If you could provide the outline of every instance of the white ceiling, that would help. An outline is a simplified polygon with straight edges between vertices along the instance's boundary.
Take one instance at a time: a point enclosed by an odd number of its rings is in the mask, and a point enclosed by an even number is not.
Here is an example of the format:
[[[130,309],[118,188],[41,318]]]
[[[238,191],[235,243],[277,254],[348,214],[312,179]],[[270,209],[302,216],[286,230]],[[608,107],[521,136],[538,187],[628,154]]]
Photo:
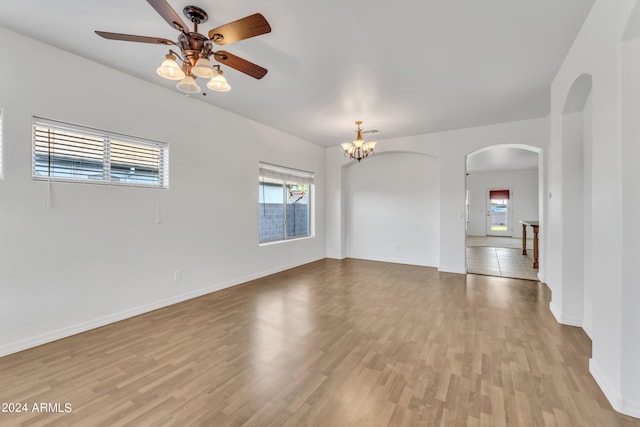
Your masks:
[[[355,120],[364,120],[363,129],[380,129],[377,140],[545,116],[549,107],[549,85],[592,5],[595,0],[373,0],[273,1],[167,0],[182,17],[182,8],[191,3],[209,12],[209,21],[199,28],[204,35],[209,29],[260,11],[272,25],[272,33],[225,46],[225,50],[270,69],[261,81],[227,68],[225,74],[232,87],[230,92],[194,96],[194,102],[207,102],[316,143],[329,147],[354,138]],[[143,0],[1,0],[0,5],[0,25],[39,40],[165,87],[172,88],[174,83],[159,78],[154,71],[168,50],[165,46],[106,40],[93,33],[98,30],[176,39],[178,34]]]

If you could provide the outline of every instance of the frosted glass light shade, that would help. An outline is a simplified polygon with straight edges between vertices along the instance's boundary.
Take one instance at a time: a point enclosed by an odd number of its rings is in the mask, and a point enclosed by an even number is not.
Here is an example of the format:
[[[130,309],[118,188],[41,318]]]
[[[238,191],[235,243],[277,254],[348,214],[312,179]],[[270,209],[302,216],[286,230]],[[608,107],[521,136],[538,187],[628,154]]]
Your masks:
[[[378,142],[367,142],[366,145],[366,147],[368,150],[373,152],[377,143]]]
[[[231,88],[223,74],[221,70],[218,70],[215,76],[208,82],[207,87],[215,91],[221,92],[225,92],[230,90]]]
[[[364,142],[365,141],[361,139],[357,139],[353,141],[354,146],[357,148],[361,148],[363,146]]]
[[[176,84],[177,89],[184,93],[188,94],[192,94],[199,93],[201,90],[193,77],[189,75]]]
[[[191,69],[192,74],[198,77],[205,78],[211,78],[215,76],[215,71],[212,66],[211,62],[206,58],[199,58],[196,63]]]
[[[348,153],[350,148],[352,147],[352,143],[348,142],[344,142],[346,143],[342,143],[341,146],[344,152],[347,153]]]
[[[175,58],[172,54],[168,54],[165,59],[160,66],[156,70],[157,74],[162,77],[166,79],[173,80],[181,80],[185,78],[185,74],[184,72],[175,60]]]

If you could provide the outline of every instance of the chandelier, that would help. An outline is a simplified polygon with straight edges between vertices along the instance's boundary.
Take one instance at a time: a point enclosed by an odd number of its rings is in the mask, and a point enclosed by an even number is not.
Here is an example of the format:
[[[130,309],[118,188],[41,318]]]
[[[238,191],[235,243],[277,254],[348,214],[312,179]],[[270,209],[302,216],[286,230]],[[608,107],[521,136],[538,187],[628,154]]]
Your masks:
[[[356,121],[355,123],[357,126],[357,138],[352,142],[341,143],[341,147],[343,148],[345,156],[349,156],[350,159],[356,160],[359,162],[370,154],[374,154],[374,150],[377,143],[375,142],[365,142],[362,137],[362,131],[360,127],[363,121]]]

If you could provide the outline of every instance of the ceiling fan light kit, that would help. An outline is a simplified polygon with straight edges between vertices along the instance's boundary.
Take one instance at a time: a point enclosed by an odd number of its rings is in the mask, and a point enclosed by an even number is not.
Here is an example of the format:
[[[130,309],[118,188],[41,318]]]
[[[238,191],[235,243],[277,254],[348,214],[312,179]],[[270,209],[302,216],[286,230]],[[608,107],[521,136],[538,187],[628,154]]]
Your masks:
[[[200,86],[196,82],[194,78],[190,75],[188,75],[176,84],[177,89],[186,94],[198,94],[201,90]]]
[[[205,78],[212,78],[215,76],[215,72],[211,63],[208,58],[200,57],[196,63],[191,69],[192,74],[198,77]]]
[[[215,70],[215,74],[213,78],[207,83],[207,87],[215,91],[222,92],[228,92],[231,88],[223,74],[223,73],[219,66],[217,66],[217,70]]]
[[[186,75],[177,62],[175,56],[170,52],[166,55],[166,59],[162,62],[161,66],[156,69],[157,74],[162,77],[166,79],[173,80],[180,80],[184,79]]]
[[[162,64],[155,70],[159,76],[169,80],[177,80],[177,89],[186,94],[195,94],[202,91],[196,80],[197,78],[210,79],[206,86],[211,90],[225,92],[231,89],[219,65],[211,63],[210,58],[257,79],[261,79],[267,73],[267,69],[224,51],[213,51],[214,44],[224,45],[271,32],[271,27],[262,14],[257,13],[210,30],[208,36],[198,33],[198,25],[208,20],[208,15],[204,10],[195,6],[186,6],[183,10],[184,15],[193,23],[194,31],[188,32],[188,26],[165,0],[146,0],[174,29],[180,32],[177,42],[162,38],[96,31],[97,35],[107,39],[176,46],[181,53],[169,50]]]
[[[357,126],[357,136],[355,140],[351,142],[346,142],[341,144],[345,156],[347,156],[351,159],[356,160],[359,162],[364,158],[368,157],[370,154],[374,154],[376,142],[365,142],[362,137],[362,131],[360,127],[363,121],[356,121],[355,123]]]

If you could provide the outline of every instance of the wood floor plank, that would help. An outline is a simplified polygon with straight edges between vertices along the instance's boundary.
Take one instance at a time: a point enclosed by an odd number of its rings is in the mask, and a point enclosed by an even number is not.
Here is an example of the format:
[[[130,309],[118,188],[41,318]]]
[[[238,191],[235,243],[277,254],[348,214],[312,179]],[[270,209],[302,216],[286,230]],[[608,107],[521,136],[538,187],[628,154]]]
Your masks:
[[[590,426],[625,427],[640,426],[640,421],[614,412],[588,371],[590,341],[581,329],[559,325],[548,310],[550,290],[538,282],[495,277],[441,273],[431,268],[348,259],[319,261],[9,356],[0,358],[0,402],[29,403],[27,413],[0,413],[0,426],[444,426]],[[34,411],[32,404],[71,404],[72,411]]]

